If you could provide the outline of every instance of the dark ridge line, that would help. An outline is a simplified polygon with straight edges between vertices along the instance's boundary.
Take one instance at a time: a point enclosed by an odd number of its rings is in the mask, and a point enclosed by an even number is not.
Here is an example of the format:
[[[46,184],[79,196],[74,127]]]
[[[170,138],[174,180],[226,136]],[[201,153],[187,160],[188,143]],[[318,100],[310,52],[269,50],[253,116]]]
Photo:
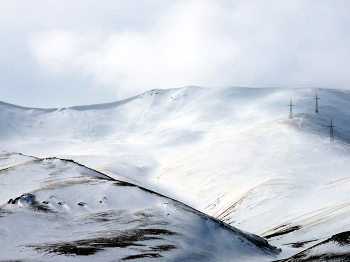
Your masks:
[[[249,234],[244,232],[237,228],[233,227],[218,219],[210,216],[182,202],[172,198],[151,190],[134,184],[118,180],[114,180],[122,183],[122,186],[127,186],[136,187],[146,192],[171,200],[176,203],[181,205],[182,208],[187,211],[192,212],[204,219],[212,221],[216,225],[229,231],[237,234],[251,242],[264,251],[269,254],[276,254],[281,252],[281,250],[274,246],[272,246],[263,238],[259,236],[262,240],[255,239],[252,235],[258,236],[254,234]],[[184,209],[187,208],[188,210]]]
[[[0,260],[0,262],[26,262],[23,260]]]
[[[337,254],[333,253],[328,253],[330,254],[327,254],[312,256],[308,258],[304,259],[303,257],[291,257],[285,260],[281,260],[273,261],[271,262],[346,262],[350,261],[350,254],[348,253]]]
[[[190,206],[175,199],[159,193],[141,186],[137,185],[124,181],[115,179],[98,171],[88,167],[75,161],[71,159],[63,159],[55,157],[50,157],[46,158],[38,158],[34,160],[28,162],[39,162],[44,160],[48,160],[55,159],[66,162],[69,162],[85,168],[95,172],[103,176],[108,177],[103,179],[114,181],[116,182],[121,184],[121,186],[125,186],[136,187],[148,193],[152,194],[171,200],[176,203],[181,204],[182,206],[187,208],[201,217],[207,220],[211,221],[218,226],[226,229],[237,234],[253,243],[258,247],[259,247],[266,252],[272,254],[281,252],[281,250],[275,247],[270,245],[266,240],[259,236],[263,241],[258,240],[252,236],[242,231],[237,228],[231,226],[216,218],[210,216],[198,210],[197,210]],[[28,163],[23,163],[26,164]]]
[[[283,245],[292,247],[293,248],[301,248],[305,246],[303,245],[305,245],[312,242],[318,241],[318,239],[312,239],[314,240],[310,240],[301,242],[290,243],[284,244]]]
[[[301,229],[301,226],[294,226],[292,227],[280,230],[274,233],[264,236],[264,238],[268,239],[273,237],[287,234],[297,230]]]
[[[342,261],[350,261],[350,253],[346,252],[338,254],[331,253],[312,256],[306,259],[302,259],[309,254],[307,252],[311,251],[316,247],[326,244],[329,242],[334,242],[340,246],[349,246],[350,244],[350,231],[346,231],[334,235],[331,237],[319,243],[300,252],[288,258],[280,260],[276,260],[272,262],[291,262],[306,261],[310,262],[323,261],[330,261],[328,262],[334,261],[338,261],[334,259],[339,259],[339,262]]]
[[[9,155],[7,156],[14,155],[18,155],[22,156],[31,157],[36,159],[40,159],[39,158],[31,155],[22,154],[22,153],[15,152],[2,151],[0,152],[0,156],[3,155]]]
[[[101,172],[94,169],[88,167],[75,161],[71,159],[66,159],[54,157],[46,157],[48,158],[43,158],[39,159],[40,161],[47,160],[51,160],[56,159],[65,162],[69,162],[75,164],[79,166],[87,169],[97,173],[105,177],[102,178],[108,180],[119,181]]]
[[[132,183],[121,180],[115,179],[101,172],[94,169],[90,168],[71,159],[65,159],[54,157],[50,157],[46,158],[38,159],[38,161],[55,159],[66,162],[69,162],[85,168],[97,173],[108,178],[102,178],[104,179],[113,181],[117,182],[116,186],[123,186],[136,187],[146,192],[160,196],[160,197],[168,199],[183,205],[187,207],[188,208],[192,209],[199,213],[204,214],[202,215],[208,216],[208,215],[202,212],[197,210],[186,204],[175,199],[162,194],[149,189]],[[219,221],[221,220],[215,219]]]
[[[162,255],[155,253],[146,253],[142,254],[132,255],[126,257],[120,260],[123,261],[137,259],[142,258],[140,259],[145,258],[159,258],[163,257]]]

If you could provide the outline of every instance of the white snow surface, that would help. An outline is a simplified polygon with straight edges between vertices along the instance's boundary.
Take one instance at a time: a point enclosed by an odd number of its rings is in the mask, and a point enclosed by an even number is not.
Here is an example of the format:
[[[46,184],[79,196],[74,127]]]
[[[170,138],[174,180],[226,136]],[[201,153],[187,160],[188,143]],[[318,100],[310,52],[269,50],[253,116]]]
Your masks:
[[[287,259],[279,260],[280,262],[313,261],[325,261],[340,262],[344,262],[349,261],[350,257],[350,231],[346,231],[348,232],[343,232],[335,235],[328,239],[305,250]]]
[[[158,259],[162,261],[235,261],[267,261],[278,253],[276,249],[268,245],[266,241],[256,236],[242,232],[176,201],[148,190],[121,181],[117,181],[102,174],[73,162],[54,158],[40,159],[24,162],[27,158],[7,154],[2,157],[17,158],[18,164],[1,171],[0,178],[0,203],[6,203],[0,206],[0,261],[123,261],[139,259]]]
[[[40,189],[39,185],[18,183],[29,174],[37,173],[38,160],[34,157],[44,158],[55,157],[69,159],[98,171],[99,176],[106,176],[138,185],[171,197],[235,227],[267,238],[272,245],[283,249],[278,258],[287,258],[338,233],[349,230],[350,153],[350,92],[342,90],[311,88],[244,88],[234,87],[216,88],[186,87],[166,90],[153,90],[126,100],[107,104],[55,109],[39,109],[25,108],[4,103],[0,103],[0,129],[1,149],[5,152],[17,152],[25,155],[3,154],[1,161],[2,169],[14,166],[26,169],[14,180],[0,180],[1,185],[8,183],[8,187],[3,193],[2,203],[6,203],[9,197],[14,197]],[[335,141],[330,141],[328,126],[333,119]],[[319,115],[314,112],[316,91],[319,98]],[[31,181],[41,181],[47,179],[45,175],[36,174]],[[291,98],[293,102],[293,119],[289,119],[289,103]],[[74,203],[78,201],[93,202],[92,193],[88,199],[74,199]],[[81,206],[74,205],[73,217],[81,211]],[[235,261],[230,252],[220,258]],[[188,227],[201,228],[195,223],[189,222]],[[142,200],[138,209],[147,209]],[[71,194],[60,189],[62,197]],[[217,254],[207,256],[214,261]],[[130,203],[138,208],[138,201]],[[256,251],[247,251],[248,256]],[[214,240],[211,245],[217,246]],[[156,209],[157,204],[151,206]],[[76,179],[82,179],[80,175]]]

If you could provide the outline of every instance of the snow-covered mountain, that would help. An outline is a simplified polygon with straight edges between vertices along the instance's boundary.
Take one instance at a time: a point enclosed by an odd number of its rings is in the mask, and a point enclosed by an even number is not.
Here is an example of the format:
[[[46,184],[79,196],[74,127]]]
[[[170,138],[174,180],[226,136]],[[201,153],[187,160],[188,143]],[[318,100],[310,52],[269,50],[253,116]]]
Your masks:
[[[260,256],[258,261],[271,261],[277,259],[285,259],[325,241],[335,235],[349,230],[350,203],[347,197],[349,192],[350,93],[346,91],[311,88],[215,88],[186,87],[166,90],[153,90],[126,100],[107,104],[54,109],[25,108],[4,103],[0,103],[0,131],[1,149],[5,152],[16,152],[24,155],[4,154],[2,162],[3,176],[0,185],[9,185],[2,193],[1,202],[9,220],[14,221],[11,209],[19,217],[29,215],[35,217],[39,214],[45,220],[53,220],[48,216],[59,217],[49,238],[49,243],[71,243],[86,246],[88,242],[81,242],[85,235],[101,237],[103,224],[82,229],[76,224],[62,226],[63,220],[72,215],[72,221],[94,217],[99,212],[113,212],[105,216],[116,218],[118,210],[124,210],[123,219],[132,221],[135,214],[149,209],[157,221],[167,221],[168,225],[161,228],[176,233],[159,244],[180,247],[158,253],[166,260],[205,261],[203,257],[210,261],[253,261],[253,257]],[[23,193],[29,193],[35,196],[35,203],[50,202],[44,207],[51,210],[43,215],[29,204],[6,204],[9,199],[17,197]],[[37,248],[28,249],[31,254],[53,254],[45,241],[39,241],[37,235],[33,235],[33,239],[18,237],[27,241],[22,246],[33,246],[38,243]],[[250,241],[257,238],[244,234],[235,227],[264,237],[274,246],[283,249],[278,257],[274,257],[278,252],[268,245],[262,249]],[[119,198],[123,195],[136,194],[135,200],[129,198],[112,202],[106,211],[97,198],[111,199],[113,193]],[[79,170],[59,179],[67,186],[55,188],[51,184],[60,183],[49,173],[65,174],[65,168]],[[51,195],[72,198],[67,212],[58,202],[69,202],[57,198],[56,202],[48,199]],[[169,202],[176,210],[176,219],[170,219],[164,210],[164,202]],[[130,254],[126,250],[123,256],[136,256],[155,252],[149,245],[145,252]],[[122,193],[115,189],[115,179],[131,186],[119,187],[126,191]],[[329,126],[333,120],[335,141],[329,140]],[[315,99],[316,91],[319,98],[319,114],[315,113]],[[293,119],[289,119],[289,105],[291,98],[293,103]],[[189,242],[196,243],[195,248],[198,252],[189,252]],[[57,232],[67,232],[78,237],[63,237]],[[185,232],[191,232],[191,241],[176,236],[186,236]],[[243,239],[249,239],[248,244],[238,247]],[[143,201],[148,198],[149,190],[153,191],[152,200]],[[41,231],[39,239],[52,231]],[[51,158],[73,159],[76,163]],[[45,223],[31,218],[28,223]],[[14,184],[19,187],[18,192],[10,188]],[[50,165],[54,166],[54,171],[45,171]],[[10,178],[9,173],[23,169]],[[128,230],[124,226],[110,230]],[[229,243],[224,242],[227,237],[235,239]],[[209,221],[205,226],[197,220]],[[18,183],[25,178],[30,179],[25,183]],[[95,205],[87,212],[90,202]],[[78,207],[79,201],[87,204]],[[75,192],[74,184],[81,190]],[[7,233],[15,233],[15,228]],[[237,231],[243,238],[237,237]],[[11,241],[16,241],[15,235]]]
[[[177,201],[136,185],[114,179],[72,161],[53,158],[39,159],[13,154],[2,154],[0,163],[2,167],[0,179],[1,188],[0,197],[1,204],[0,213],[0,244],[1,261],[17,260],[26,261],[125,261],[144,258],[161,258],[167,261],[191,260],[204,261],[241,261],[247,259],[252,260],[271,257],[280,251],[269,245],[266,240],[254,235],[243,232],[195,210]]]

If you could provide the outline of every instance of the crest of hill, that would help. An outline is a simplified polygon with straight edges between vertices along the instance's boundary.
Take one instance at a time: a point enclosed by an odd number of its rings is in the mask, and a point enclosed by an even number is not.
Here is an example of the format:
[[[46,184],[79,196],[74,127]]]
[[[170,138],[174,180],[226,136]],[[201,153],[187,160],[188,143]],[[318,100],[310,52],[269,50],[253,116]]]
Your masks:
[[[39,159],[16,154],[1,154],[0,164],[6,163],[7,167],[1,170],[0,183],[2,187],[0,194],[0,229],[1,259],[5,261],[14,260],[57,261],[110,261],[149,257],[175,261],[191,259],[197,261],[254,261],[271,260],[279,253],[278,249],[269,245],[267,241],[255,235],[244,232],[159,193],[124,181],[116,180],[73,161],[55,158]]]
[[[8,151],[19,152],[42,157],[53,156],[68,158],[102,172],[113,178],[153,188],[158,188],[187,204],[239,228],[269,237],[273,244],[287,250],[281,259],[302,251],[293,243],[307,243],[302,248],[310,247],[337,233],[345,231],[349,224],[346,218],[349,211],[348,198],[349,165],[350,95],[349,91],[313,88],[244,88],[235,87],[213,88],[187,87],[178,89],[148,91],[138,96],[123,101],[100,105],[65,108],[48,111],[9,106],[5,103],[0,106],[0,138],[2,146]],[[331,118],[335,127],[334,131],[335,141],[329,141],[329,126]],[[315,114],[315,97],[317,91],[319,99],[319,114]],[[290,99],[293,103],[293,119],[288,119]]]

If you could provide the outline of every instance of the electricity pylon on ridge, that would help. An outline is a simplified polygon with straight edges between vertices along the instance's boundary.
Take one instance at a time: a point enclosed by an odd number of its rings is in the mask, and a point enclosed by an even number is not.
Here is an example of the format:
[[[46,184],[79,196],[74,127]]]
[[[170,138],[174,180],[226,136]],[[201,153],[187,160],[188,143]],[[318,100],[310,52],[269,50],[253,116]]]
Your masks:
[[[330,128],[330,141],[334,141],[333,128],[336,126],[333,126],[332,122],[332,118],[331,121],[331,122],[330,126],[326,126]]]
[[[286,105],[290,107],[290,112],[289,119],[293,119],[292,108],[294,106],[296,106],[292,104],[292,100],[291,98],[290,103],[289,105]]]
[[[315,109],[315,113],[319,113],[318,106],[318,101],[320,98],[319,99],[316,92],[316,97],[315,98],[316,102]]]

